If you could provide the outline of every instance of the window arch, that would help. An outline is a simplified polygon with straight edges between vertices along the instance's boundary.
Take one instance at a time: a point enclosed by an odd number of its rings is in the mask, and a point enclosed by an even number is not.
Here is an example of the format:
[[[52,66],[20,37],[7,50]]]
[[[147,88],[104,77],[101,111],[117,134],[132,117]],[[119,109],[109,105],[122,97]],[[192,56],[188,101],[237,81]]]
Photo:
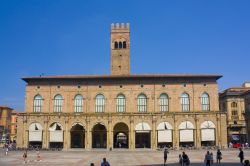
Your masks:
[[[232,115],[232,119],[233,117],[236,121],[238,118],[238,114],[237,103],[236,102],[232,102],[231,105]]]
[[[210,109],[210,102],[209,95],[207,93],[203,93],[201,97],[201,99],[202,111],[209,111]]]
[[[159,100],[160,108],[160,112],[167,112],[168,111],[168,107],[169,103],[167,94],[163,93],[162,95],[161,93]]]
[[[182,112],[189,112],[190,110],[189,95],[187,93],[183,93],[180,98],[181,102],[180,100],[181,104],[181,108]]]
[[[124,95],[123,94],[119,94],[116,99],[116,111],[119,112],[125,112],[126,103],[126,99]]]
[[[63,97],[59,94],[55,96],[54,99],[54,112],[62,112],[63,101]]]
[[[147,112],[147,99],[146,95],[142,94],[140,94],[137,99],[138,105],[138,112]]]
[[[104,96],[102,94],[98,94],[96,97],[96,112],[104,112],[105,100]]]
[[[122,47],[122,42],[119,42],[119,49],[123,48]]]
[[[118,42],[115,42],[114,44],[114,48],[117,49],[118,49]]]
[[[33,112],[41,112],[42,106],[42,100],[43,100],[41,95],[37,94],[39,95],[37,95],[34,97],[33,106]]]
[[[126,41],[123,41],[123,48],[126,48]]]
[[[77,112],[83,112],[83,96],[79,94],[75,96],[74,101],[74,111]]]

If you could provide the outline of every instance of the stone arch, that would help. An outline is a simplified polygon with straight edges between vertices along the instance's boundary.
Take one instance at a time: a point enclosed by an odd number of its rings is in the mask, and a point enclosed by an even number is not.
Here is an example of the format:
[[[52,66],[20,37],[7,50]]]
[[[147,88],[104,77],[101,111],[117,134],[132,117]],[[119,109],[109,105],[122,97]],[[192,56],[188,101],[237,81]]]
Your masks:
[[[101,123],[98,123],[94,125],[92,129],[92,148],[107,148],[107,130],[106,126]]]
[[[61,123],[57,122],[54,122],[49,125],[49,147],[52,148],[58,148],[62,149],[63,147],[63,141],[64,143],[63,134],[63,127]]]
[[[114,142],[113,147],[116,148],[129,148],[129,128],[127,124],[123,122],[119,122],[115,124],[113,128],[113,138]]]
[[[83,123],[79,122],[72,122],[71,124],[71,128],[76,125],[79,124],[77,125],[83,126],[84,130],[85,129],[85,125]]]
[[[85,148],[85,130],[84,125],[78,122],[74,122],[76,123],[73,123],[71,129],[70,128],[71,142],[71,148]]]
[[[43,128],[41,124],[37,122],[34,122],[30,124],[28,129],[29,131],[29,146],[37,148],[41,148],[42,146],[43,136],[42,132],[43,134]]]
[[[215,136],[216,127],[215,124],[211,121],[207,121],[209,120],[202,122],[200,126],[201,132],[201,145],[204,146],[214,146],[215,144],[215,139],[216,141]]]
[[[189,121],[183,121],[178,127],[179,130],[180,146],[184,147],[189,146],[194,146],[194,131],[195,127],[194,127],[193,123],[192,123]]]
[[[188,121],[183,121],[179,126],[178,128],[181,129],[194,129],[195,128],[192,122]]]
[[[207,121],[209,120],[202,122],[200,126],[201,129],[214,128],[215,128],[215,124],[211,121]]]
[[[165,147],[171,147],[173,146],[172,141],[173,143],[172,137],[173,139],[173,128],[171,124],[169,122],[165,121],[160,123],[157,125],[157,146],[162,148]]]
[[[138,148],[151,148],[151,128],[149,124],[145,122],[142,122],[138,123],[135,127],[135,147]]]

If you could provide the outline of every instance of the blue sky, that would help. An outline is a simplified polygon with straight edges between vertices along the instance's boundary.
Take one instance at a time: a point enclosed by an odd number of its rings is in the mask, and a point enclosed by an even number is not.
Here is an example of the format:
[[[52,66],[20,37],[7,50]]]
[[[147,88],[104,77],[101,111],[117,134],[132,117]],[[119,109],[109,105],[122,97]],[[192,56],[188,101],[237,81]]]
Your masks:
[[[27,76],[52,75],[105,75],[110,74],[110,23],[116,23],[129,22],[131,26],[131,74],[219,74],[224,76],[218,81],[220,91],[233,86],[239,86],[246,81],[250,81],[249,67],[250,57],[250,1],[214,0],[205,1],[197,0],[141,0],[111,1],[93,0],[65,1],[61,0],[19,1],[1,0],[0,5],[0,78],[0,105],[6,105],[20,111],[24,111],[25,82],[20,79]]]

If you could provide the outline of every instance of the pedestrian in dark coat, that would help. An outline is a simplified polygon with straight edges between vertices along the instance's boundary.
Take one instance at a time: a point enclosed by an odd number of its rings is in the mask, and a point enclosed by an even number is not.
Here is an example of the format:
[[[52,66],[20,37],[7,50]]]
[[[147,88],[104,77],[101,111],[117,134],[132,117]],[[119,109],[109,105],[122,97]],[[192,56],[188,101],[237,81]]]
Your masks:
[[[240,151],[238,155],[238,156],[240,159],[240,163],[243,164],[244,157],[244,153],[241,147],[239,150]]]

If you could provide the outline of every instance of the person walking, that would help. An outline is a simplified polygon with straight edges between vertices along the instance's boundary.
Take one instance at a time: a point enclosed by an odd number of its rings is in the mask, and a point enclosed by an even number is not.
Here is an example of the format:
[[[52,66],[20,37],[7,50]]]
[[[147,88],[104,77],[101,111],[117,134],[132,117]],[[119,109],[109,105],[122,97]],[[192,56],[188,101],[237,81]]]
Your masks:
[[[26,150],[23,154],[23,158],[25,165],[27,162],[27,152]]]
[[[190,160],[188,156],[184,151],[182,155],[183,162],[183,166],[189,166],[190,164]]]
[[[204,161],[206,165],[207,166],[211,166],[211,155],[208,150],[205,156]]]
[[[210,162],[212,166],[213,164],[213,153],[211,152],[210,154],[211,158],[211,162]]]
[[[181,154],[179,154],[179,166],[183,166],[183,159]]]
[[[167,148],[165,148],[164,153],[164,166],[166,165],[168,153],[169,153]]]
[[[221,149],[218,149],[216,155],[217,164],[220,164],[222,158],[222,154],[220,150]]]
[[[5,155],[9,155],[8,154],[9,149],[7,145],[5,148]]]
[[[243,164],[244,157],[244,153],[242,149],[243,148],[239,148],[239,152],[240,151],[238,155],[238,156],[240,159],[240,163]]]
[[[40,152],[38,147],[36,150],[37,161],[41,161],[40,156]]]
[[[109,162],[105,160],[107,159],[105,158],[103,158],[103,163],[102,161],[101,166],[110,166]]]

